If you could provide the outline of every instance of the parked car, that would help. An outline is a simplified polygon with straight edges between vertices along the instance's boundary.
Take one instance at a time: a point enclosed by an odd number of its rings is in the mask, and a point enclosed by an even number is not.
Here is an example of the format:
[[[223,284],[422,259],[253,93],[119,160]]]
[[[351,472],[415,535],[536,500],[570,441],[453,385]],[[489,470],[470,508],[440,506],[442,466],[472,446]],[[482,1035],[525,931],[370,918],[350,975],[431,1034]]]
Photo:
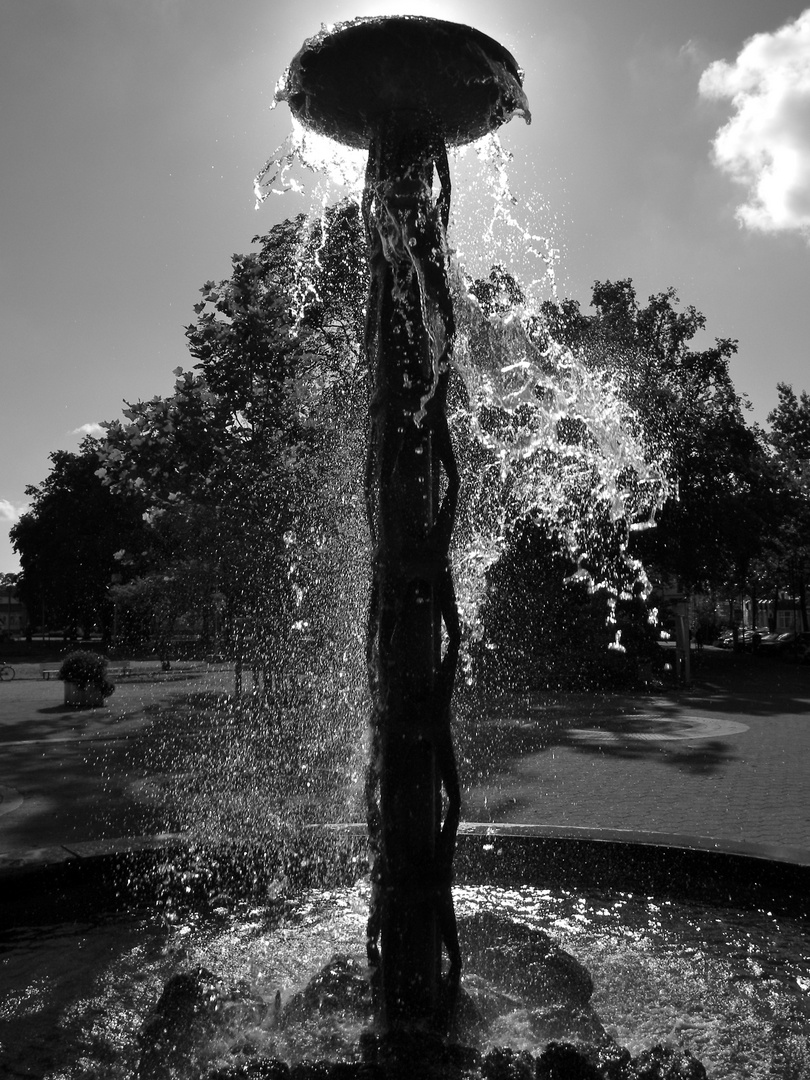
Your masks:
[[[784,631],[771,634],[764,638],[763,637],[762,646],[765,651],[772,652],[781,652],[791,645],[795,640],[797,636],[796,631]]]
[[[760,638],[760,646],[765,637],[769,635],[769,629],[765,627],[748,628],[742,627],[737,628],[737,641],[739,646],[743,648],[751,648],[754,642],[754,637],[758,634]],[[719,648],[734,648],[734,636],[732,631],[728,630],[721,634],[716,643]]]
[[[745,630],[743,642],[745,648],[754,647],[760,648],[765,636],[769,636],[770,630],[766,625],[747,629]]]
[[[770,635],[771,640],[763,640],[762,644],[764,651],[774,654],[783,654],[796,656],[801,659],[807,659],[810,654],[810,632],[787,631],[778,634]]]

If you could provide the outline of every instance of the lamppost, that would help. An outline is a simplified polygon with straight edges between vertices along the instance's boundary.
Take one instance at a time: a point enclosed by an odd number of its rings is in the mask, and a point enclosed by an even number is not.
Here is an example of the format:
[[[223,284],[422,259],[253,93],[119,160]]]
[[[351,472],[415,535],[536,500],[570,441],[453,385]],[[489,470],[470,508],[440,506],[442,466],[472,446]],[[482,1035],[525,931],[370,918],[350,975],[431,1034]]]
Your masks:
[[[370,279],[365,346],[372,382],[365,495],[374,557],[366,649],[372,698],[372,756],[367,791],[371,846],[375,859],[368,937],[369,962],[377,973],[382,1024],[387,1031],[442,1030],[451,1011],[461,967],[451,892],[452,860],[460,811],[460,791],[450,731],[450,706],[461,634],[448,555],[460,481],[444,412],[455,326],[448,279],[447,225],[451,198],[447,147],[478,139],[519,113],[530,119],[515,58],[494,40],[467,26],[415,17],[357,19],[308,40],[293,60],[279,95],[302,124],[347,145],[369,150],[363,205]],[[446,816],[441,820],[441,785],[447,796]],[[442,945],[448,955],[448,972],[442,977]]]
[[[116,650],[118,642],[118,601],[117,586],[122,582],[122,575],[116,572],[111,575],[111,590],[113,602],[113,620],[111,648]]]

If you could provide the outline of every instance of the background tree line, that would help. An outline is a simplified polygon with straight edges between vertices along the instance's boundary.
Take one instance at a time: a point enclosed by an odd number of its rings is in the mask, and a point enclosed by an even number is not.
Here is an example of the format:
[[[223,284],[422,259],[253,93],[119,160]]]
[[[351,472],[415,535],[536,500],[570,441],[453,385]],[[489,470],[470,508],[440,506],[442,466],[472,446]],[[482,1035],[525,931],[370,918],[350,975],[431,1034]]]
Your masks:
[[[230,278],[206,282],[186,333],[193,370],[176,369],[174,393],[127,406],[102,439],[85,438],[77,454],[55,451],[48,478],[27,490],[32,505],[11,530],[21,563],[18,590],[34,621],[61,627],[98,625],[109,640],[114,610],[120,611],[119,637],[168,641],[186,614],[210,634],[219,619],[231,653],[257,659],[269,670],[294,663],[295,649],[307,655],[341,636],[335,624],[350,579],[361,597],[366,579],[364,525],[360,491],[368,384],[362,361],[366,270],[358,208],[346,205],[330,210],[324,223],[286,221],[255,241],[251,254],[233,257]],[[654,528],[630,532],[595,506],[586,517],[588,562],[577,564],[554,531],[530,516],[514,522],[506,548],[491,569],[483,616],[490,654],[551,669],[573,650],[601,654],[620,629],[622,646],[642,654],[653,640],[639,575],[627,577],[629,564],[690,591],[768,599],[784,592],[800,597],[807,627],[806,584],[810,563],[810,397],[780,383],[778,407],[768,416],[769,431],[745,421],[746,404],[734,388],[729,368],[737,342],[719,338],[707,349],[694,346],[707,320],[669,289],[640,304],[631,280],[595,282],[588,314],[575,301],[546,302],[538,314],[523,315],[521,286],[499,267],[485,280],[468,285],[486,314],[521,313],[536,341],[555,339],[609,377],[634,413],[649,454],[661,462],[672,492]],[[624,579],[612,596],[591,587],[608,574]],[[355,600],[351,618],[361,627],[362,607]]]

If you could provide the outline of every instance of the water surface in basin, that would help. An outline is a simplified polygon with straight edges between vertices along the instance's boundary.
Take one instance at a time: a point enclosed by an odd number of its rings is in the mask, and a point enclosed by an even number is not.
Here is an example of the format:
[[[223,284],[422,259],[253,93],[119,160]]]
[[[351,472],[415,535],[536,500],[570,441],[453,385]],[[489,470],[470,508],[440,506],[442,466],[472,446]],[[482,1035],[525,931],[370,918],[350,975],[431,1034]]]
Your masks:
[[[285,1003],[337,952],[361,957],[368,906],[367,883],[262,903],[215,898],[206,912],[169,910],[168,917],[139,913],[92,921],[7,930],[0,937],[0,1056],[8,1075],[65,1080],[132,1077],[141,1050],[136,1035],[171,975],[202,964],[228,987],[239,987],[247,1005],[233,1009],[197,1048],[197,1060],[206,1067],[236,1062],[245,1051],[296,1060],[304,1058],[352,1060],[362,1026],[354,1015],[323,1018],[282,1031],[275,1025],[277,990]],[[803,924],[769,914],[663,901],[628,893],[466,886],[455,889],[459,922],[483,913],[547,932],[589,969],[595,985],[592,1003],[608,1031],[634,1054],[659,1041],[688,1049],[704,1063],[712,1080],[796,1080],[810,1076],[810,949]],[[507,1045],[540,1053],[526,1010],[518,1006],[495,1023],[483,1045]]]

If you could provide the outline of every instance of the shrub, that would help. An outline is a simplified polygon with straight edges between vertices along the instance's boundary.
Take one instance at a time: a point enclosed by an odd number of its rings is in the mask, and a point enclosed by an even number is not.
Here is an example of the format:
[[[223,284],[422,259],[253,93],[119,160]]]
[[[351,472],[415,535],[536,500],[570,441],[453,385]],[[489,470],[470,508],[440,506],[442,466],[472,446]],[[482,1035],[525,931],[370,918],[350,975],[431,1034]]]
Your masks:
[[[98,654],[87,651],[76,651],[67,655],[63,660],[59,670],[59,679],[76,684],[79,688],[84,689],[91,685],[98,686],[101,690],[104,697],[108,696],[114,691],[114,685],[106,677],[108,662],[107,658]]]

